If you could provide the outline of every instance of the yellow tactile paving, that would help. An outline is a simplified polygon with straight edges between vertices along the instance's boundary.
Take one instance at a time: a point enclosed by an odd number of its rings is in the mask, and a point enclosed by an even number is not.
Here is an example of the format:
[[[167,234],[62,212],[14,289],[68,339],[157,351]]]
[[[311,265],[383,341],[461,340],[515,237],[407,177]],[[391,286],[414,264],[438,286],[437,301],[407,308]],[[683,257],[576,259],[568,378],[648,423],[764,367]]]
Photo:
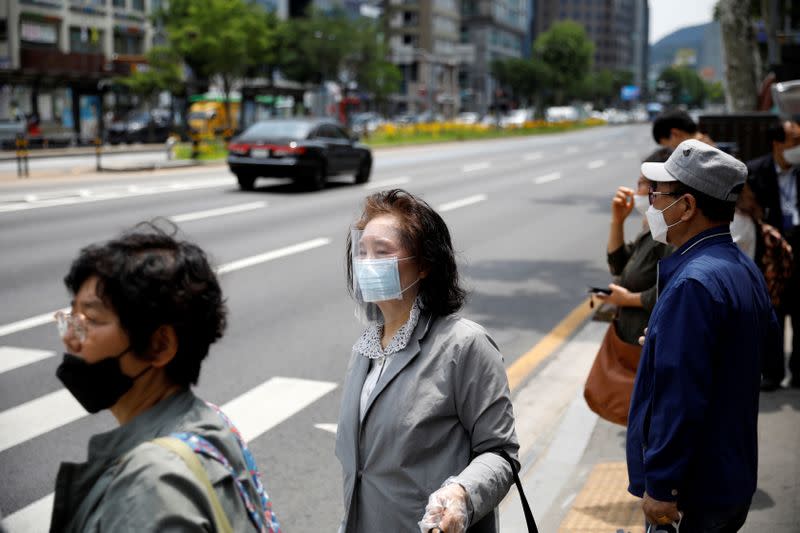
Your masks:
[[[644,533],[644,519],[640,505],[640,500],[627,492],[627,470],[624,461],[615,463],[604,463],[595,465],[581,491],[577,496],[569,512],[559,527],[559,533],[615,533],[620,529],[625,533]]]

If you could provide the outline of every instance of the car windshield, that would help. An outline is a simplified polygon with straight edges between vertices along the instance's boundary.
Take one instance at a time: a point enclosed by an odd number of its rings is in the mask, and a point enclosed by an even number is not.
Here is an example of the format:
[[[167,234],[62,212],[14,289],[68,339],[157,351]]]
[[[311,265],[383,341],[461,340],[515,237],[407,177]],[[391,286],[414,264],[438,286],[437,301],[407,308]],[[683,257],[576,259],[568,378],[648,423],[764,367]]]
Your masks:
[[[255,124],[246,130],[242,135],[242,139],[269,138],[290,138],[299,139],[306,138],[310,132],[313,125],[312,123],[297,121],[278,120],[274,121],[266,121]]]
[[[205,120],[210,117],[211,113],[206,111],[195,111],[188,114],[188,120]]]

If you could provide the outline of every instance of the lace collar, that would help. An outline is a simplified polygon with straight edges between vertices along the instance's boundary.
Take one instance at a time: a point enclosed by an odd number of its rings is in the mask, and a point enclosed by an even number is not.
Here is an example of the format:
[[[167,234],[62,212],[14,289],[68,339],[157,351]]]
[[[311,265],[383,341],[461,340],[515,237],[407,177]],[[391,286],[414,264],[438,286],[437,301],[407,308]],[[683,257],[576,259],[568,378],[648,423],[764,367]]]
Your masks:
[[[389,356],[400,351],[406,347],[417,325],[420,316],[421,310],[418,297],[411,308],[409,319],[404,325],[399,328],[385,349],[381,347],[381,340],[383,333],[384,324],[382,320],[368,326],[364,331],[353,347],[353,350],[370,359],[377,359]]]

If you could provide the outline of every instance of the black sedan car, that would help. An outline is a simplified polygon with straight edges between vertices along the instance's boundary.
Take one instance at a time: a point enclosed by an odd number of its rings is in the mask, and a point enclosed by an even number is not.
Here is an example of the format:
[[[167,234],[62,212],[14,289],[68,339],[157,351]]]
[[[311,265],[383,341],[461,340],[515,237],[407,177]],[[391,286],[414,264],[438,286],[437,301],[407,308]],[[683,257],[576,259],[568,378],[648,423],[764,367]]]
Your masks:
[[[254,124],[230,142],[227,162],[231,171],[236,175],[241,189],[252,190],[257,177],[278,177],[291,178],[306,185],[314,191],[324,187],[328,177],[332,175],[354,173],[356,183],[368,182],[372,165],[372,155],[370,149],[348,134],[338,123],[328,119],[303,118],[299,119],[273,119]]]

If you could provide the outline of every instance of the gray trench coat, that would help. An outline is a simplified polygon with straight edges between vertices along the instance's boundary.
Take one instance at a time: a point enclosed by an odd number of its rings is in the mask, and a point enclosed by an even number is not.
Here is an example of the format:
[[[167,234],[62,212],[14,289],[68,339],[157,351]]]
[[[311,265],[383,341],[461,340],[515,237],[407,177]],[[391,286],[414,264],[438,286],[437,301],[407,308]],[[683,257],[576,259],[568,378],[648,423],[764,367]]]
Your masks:
[[[347,533],[386,533],[419,531],[417,523],[423,516],[428,497],[449,477],[455,476],[468,492],[471,532],[497,532],[496,508],[513,482],[511,467],[501,456],[488,451],[503,449],[516,461],[518,449],[508,383],[502,357],[493,341],[481,326],[454,315],[439,318],[422,315],[406,348],[391,356],[383,373],[370,396],[362,420],[359,407],[362,387],[369,369],[369,360],[356,352],[352,354],[345,380],[336,441],[336,454],[342,465],[344,478],[344,517],[341,530]]]

